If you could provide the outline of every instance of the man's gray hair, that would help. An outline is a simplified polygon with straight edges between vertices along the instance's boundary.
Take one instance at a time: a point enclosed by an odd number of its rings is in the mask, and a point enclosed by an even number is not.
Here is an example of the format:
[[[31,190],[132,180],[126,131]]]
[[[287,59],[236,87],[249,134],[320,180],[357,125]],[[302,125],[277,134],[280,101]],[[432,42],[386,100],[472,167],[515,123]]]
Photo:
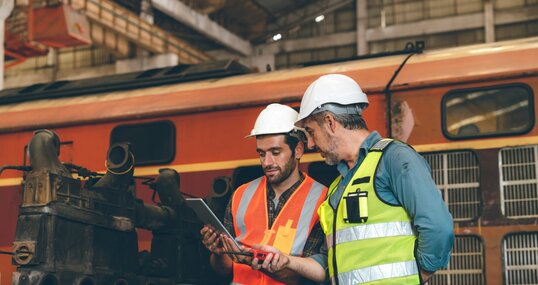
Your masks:
[[[343,106],[335,104],[325,104],[328,105],[333,105],[331,106],[323,106],[319,109],[325,109],[318,113],[311,115],[311,118],[317,122],[320,126],[323,123],[323,119],[327,113],[330,113],[338,123],[339,123],[345,128],[350,130],[359,129],[363,129],[367,130],[368,128],[366,123],[362,116],[362,112],[366,107],[365,105],[359,104],[348,106]]]

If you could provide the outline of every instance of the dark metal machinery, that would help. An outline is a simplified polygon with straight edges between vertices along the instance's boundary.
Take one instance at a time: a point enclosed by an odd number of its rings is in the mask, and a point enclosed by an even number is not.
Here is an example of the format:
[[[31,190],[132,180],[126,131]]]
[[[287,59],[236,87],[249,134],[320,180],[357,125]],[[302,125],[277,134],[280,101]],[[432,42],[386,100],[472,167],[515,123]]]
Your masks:
[[[184,200],[179,189],[179,174],[173,169],[161,169],[155,181],[145,182],[158,193],[160,203],[153,205],[136,198],[133,181],[134,157],[127,144],[115,144],[110,147],[107,157],[107,173],[103,176],[78,166],[63,164],[58,160],[60,141],[56,133],[46,130],[40,130],[35,133],[28,147],[31,170],[27,172],[24,181],[24,191],[17,222],[16,235],[13,245],[13,262],[18,268],[13,274],[13,285],[105,285],[218,284],[209,268],[207,251],[201,247],[199,232],[201,227],[188,207],[184,207]],[[139,252],[136,228],[149,229],[153,235],[150,251]],[[77,172],[79,176],[87,176],[87,181],[72,177],[71,172]]]

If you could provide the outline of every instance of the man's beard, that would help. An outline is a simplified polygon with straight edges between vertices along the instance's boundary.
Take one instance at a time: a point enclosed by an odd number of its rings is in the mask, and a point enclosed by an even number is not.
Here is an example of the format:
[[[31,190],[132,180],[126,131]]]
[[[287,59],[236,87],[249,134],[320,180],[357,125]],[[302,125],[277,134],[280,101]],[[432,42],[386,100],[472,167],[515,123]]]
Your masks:
[[[284,181],[291,175],[295,168],[297,162],[294,156],[292,156],[289,160],[284,166],[283,168],[277,167],[277,168],[280,172],[276,175],[272,177],[268,177],[266,176],[269,182],[269,183],[277,185],[283,182]],[[269,168],[272,169],[276,169],[274,168]],[[265,170],[264,168],[264,172],[265,174]]]
[[[330,141],[328,145],[327,150],[323,152],[326,164],[331,165],[335,165],[339,163],[340,161],[336,152],[336,150],[338,147],[338,143],[335,139],[330,139]]]

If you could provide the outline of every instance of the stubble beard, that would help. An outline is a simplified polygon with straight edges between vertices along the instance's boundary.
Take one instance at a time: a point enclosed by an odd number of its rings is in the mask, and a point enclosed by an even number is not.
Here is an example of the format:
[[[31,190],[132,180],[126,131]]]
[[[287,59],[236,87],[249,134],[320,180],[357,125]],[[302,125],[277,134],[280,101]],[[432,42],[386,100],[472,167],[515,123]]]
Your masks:
[[[297,163],[295,158],[296,157],[292,156],[289,161],[285,164],[283,168],[279,168],[280,173],[272,177],[268,177],[266,176],[269,182],[270,183],[274,185],[279,185],[280,184],[290,177],[293,172],[295,168]]]
[[[335,165],[339,163],[340,161],[336,152],[336,150],[338,147],[338,142],[333,139],[331,139],[329,144],[328,145],[327,151],[323,152],[325,159],[326,164],[331,165]]]

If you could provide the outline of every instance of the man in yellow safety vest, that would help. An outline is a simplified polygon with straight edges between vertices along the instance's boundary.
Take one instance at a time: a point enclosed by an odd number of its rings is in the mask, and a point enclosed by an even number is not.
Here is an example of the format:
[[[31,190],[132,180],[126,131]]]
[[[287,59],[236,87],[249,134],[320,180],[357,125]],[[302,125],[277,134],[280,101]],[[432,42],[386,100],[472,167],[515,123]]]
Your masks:
[[[369,132],[362,114],[369,103],[366,95],[352,78],[339,74],[330,74],[321,77],[312,83],[305,92],[296,125],[305,129],[309,135],[307,147],[316,148],[328,165],[336,165],[340,175],[329,188],[328,197],[318,210],[321,225],[326,236],[327,270],[311,259],[292,257],[266,246],[260,248],[274,253],[269,260],[264,261],[263,268],[274,271],[289,268],[308,278],[318,281],[326,280],[326,271],[332,283],[340,285],[367,284],[425,284],[435,271],[447,265],[454,239],[452,218],[431,176],[428,163],[407,144],[391,139],[382,139],[378,131]]]

